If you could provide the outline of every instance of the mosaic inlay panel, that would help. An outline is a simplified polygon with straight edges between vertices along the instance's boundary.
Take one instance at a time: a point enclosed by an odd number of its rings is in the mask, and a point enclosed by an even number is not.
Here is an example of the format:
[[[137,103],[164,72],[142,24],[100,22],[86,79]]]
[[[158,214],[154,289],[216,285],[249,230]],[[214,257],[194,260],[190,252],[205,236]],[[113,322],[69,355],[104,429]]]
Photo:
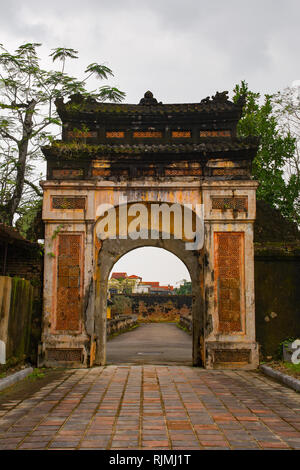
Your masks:
[[[243,328],[242,321],[242,316],[244,309],[244,284],[243,280],[244,260],[243,243],[244,245],[244,234],[232,232],[214,233],[215,251],[215,297],[219,321],[219,333],[229,334],[232,333],[242,332]]]
[[[48,349],[47,350],[47,359],[50,361],[55,361],[74,362],[81,362],[82,356],[82,350],[80,349],[55,349],[50,348]]]
[[[150,131],[142,132],[138,131],[140,132],[133,132],[133,137],[136,138],[161,138],[162,136],[162,132],[158,131]]]
[[[106,132],[106,138],[124,138],[125,134],[124,131],[110,131]]]
[[[85,209],[85,198],[83,197],[62,197],[54,196],[52,199],[52,208],[55,209],[62,209],[60,210],[69,209]]]
[[[191,136],[191,132],[189,131],[172,131],[172,138],[190,138]]]
[[[200,131],[200,137],[231,137],[231,131],[229,130],[217,130],[213,131]]]
[[[57,283],[57,296],[56,319],[56,330],[78,330],[80,325],[80,316],[81,300],[80,296],[81,278],[81,270],[80,266],[81,254],[81,235],[65,234],[60,234],[59,237],[58,262]]]
[[[238,197],[213,197],[211,198],[212,202],[212,209],[217,210],[225,210],[230,209],[240,211],[247,211],[248,209],[248,198],[246,197],[242,197],[236,196]]]

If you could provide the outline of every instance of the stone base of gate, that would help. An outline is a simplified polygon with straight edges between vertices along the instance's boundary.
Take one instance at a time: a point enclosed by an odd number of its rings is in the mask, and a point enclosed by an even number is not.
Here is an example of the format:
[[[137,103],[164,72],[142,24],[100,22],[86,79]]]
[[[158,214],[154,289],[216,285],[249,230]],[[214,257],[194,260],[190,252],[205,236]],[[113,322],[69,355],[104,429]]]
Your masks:
[[[259,360],[258,343],[244,343],[206,342],[206,357],[205,368],[210,370],[217,369],[221,370],[227,369],[253,370],[258,368]],[[55,347],[52,345],[45,346],[44,351],[40,347],[38,363],[38,367],[54,367],[77,368],[85,368],[89,366],[88,356],[85,347],[72,345],[72,348],[65,345],[58,345]]]
[[[206,342],[206,358],[205,369],[234,369],[253,370],[258,368],[259,362],[259,348],[257,343],[253,342],[249,343],[243,342],[221,342]]]
[[[53,367],[76,368],[84,368],[88,367],[88,355],[85,346],[80,342],[77,343],[73,340],[71,344],[62,343],[52,344],[54,343],[48,344],[40,345],[38,353],[38,367]]]

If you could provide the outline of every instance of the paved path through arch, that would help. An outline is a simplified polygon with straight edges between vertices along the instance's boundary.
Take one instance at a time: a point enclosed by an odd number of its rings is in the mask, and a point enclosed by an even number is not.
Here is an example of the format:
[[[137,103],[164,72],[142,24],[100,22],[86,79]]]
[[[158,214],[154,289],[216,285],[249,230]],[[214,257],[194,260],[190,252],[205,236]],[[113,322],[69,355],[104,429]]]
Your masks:
[[[208,449],[300,449],[300,395],[286,387],[266,377],[260,371],[211,371],[185,365],[141,364],[115,365],[90,369],[56,370],[47,373],[45,378],[31,384],[27,379],[6,391],[0,392],[0,449],[141,449],[195,449],[199,450]],[[135,338],[152,329],[145,328],[132,333]],[[143,348],[147,353],[149,342],[146,336]],[[161,328],[157,335],[164,335],[165,329]],[[179,349],[178,357],[184,357],[183,352]],[[120,336],[114,347],[122,342]]]
[[[133,330],[118,336],[107,342],[107,364],[179,364],[192,365],[192,337],[177,327],[175,323],[152,323],[148,324],[144,324]]]

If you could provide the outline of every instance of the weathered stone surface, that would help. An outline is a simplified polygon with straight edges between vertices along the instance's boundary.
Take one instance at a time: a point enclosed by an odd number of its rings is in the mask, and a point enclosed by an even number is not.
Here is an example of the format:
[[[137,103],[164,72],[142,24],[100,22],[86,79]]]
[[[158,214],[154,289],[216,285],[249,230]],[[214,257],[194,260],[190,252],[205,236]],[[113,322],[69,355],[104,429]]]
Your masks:
[[[95,364],[105,365],[106,358],[106,311],[107,281],[114,264],[121,256],[138,247],[153,246],[167,249],[180,258],[188,268],[192,281],[193,364],[211,368],[218,367],[214,354],[217,349],[250,350],[249,359],[244,368],[256,368],[258,358],[255,337],[253,229],[256,212],[256,182],[251,179],[251,164],[258,146],[258,138],[240,139],[236,137],[236,128],[243,104],[230,102],[226,93],[218,93],[211,99],[205,99],[201,103],[165,105],[147,95],[139,105],[125,105],[100,104],[78,95],[72,97],[69,103],[57,102],[58,110],[63,122],[63,140],[43,149],[47,162],[47,181],[42,183],[44,192],[43,217],[45,224],[45,251],[53,256],[45,256],[44,323],[40,363],[47,363],[46,349],[80,349],[82,353],[80,367],[89,364],[90,347],[96,343]],[[154,203],[178,204],[181,210],[188,204],[195,221],[195,209],[197,205],[204,205],[204,246],[196,250],[187,251],[185,235],[178,236],[182,227],[182,222],[173,221],[166,233],[150,219],[140,229],[144,232],[154,230],[158,237],[141,240],[124,237],[129,225],[128,221],[118,228],[115,239],[109,239],[109,228],[104,238],[101,229],[102,206],[109,204],[119,223],[124,199],[129,206],[139,202],[146,211]],[[60,236],[81,239],[81,245],[73,256],[60,253]],[[82,134],[74,135],[74,127],[79,129],[83,123],[90,129]],[[67,200],[66,208],[62,201]]]
[[[7,276],[0,276],[0,339],[4,342],[6,358],[14,358],[22,360],[29,355],[30,349],[31,325],[31,320],[33,308],[33,287],[28,280],[16,278],[11,278]]]
[[[81,251],[81,239],[80,235],[68,234],[59,234],[59,241],[58,264],[57,295],[56,318],[56,330],[78,330],[80,323],[80,315],[81,297],[80,293],[81,279],[80,273]]]
[[[111,365],[83,370],[78,369],[61,372],[45,386],[43,381],[35,383],[35,390],[29,393],[29,384],[19,387],[18,394],[2,396],[0,400],[0,449],[85,449],[128,450],[128,456],[132,450],[164,449],[174,453],[175,449],[188,450],[243,449],[272,450],[283,449],[300,450],[299,412],[300,395],[287,387],[265,376],[261,372],[227,371],[211,371],[184,366],[165,366],[161,365]],[[195,468],[199,463],[199,453],[195,453]]]
[[[244,321],[244,281],[243,277],[244,257],[244,238],[243,233],[217,233],[215,235],[215,283],[216,301],[218,306],[219,318],[218,332],[223,333],[230,333],[241,332],[244,330],[242,322]]]
[[[20,371],[14,373],[4,378],[0,379],[0,390],[4,390],[5,388],[9,387],[19,381],[22,380],[27,377],[27,376],[33,372],[33,368],[32,367],[28,367]]]

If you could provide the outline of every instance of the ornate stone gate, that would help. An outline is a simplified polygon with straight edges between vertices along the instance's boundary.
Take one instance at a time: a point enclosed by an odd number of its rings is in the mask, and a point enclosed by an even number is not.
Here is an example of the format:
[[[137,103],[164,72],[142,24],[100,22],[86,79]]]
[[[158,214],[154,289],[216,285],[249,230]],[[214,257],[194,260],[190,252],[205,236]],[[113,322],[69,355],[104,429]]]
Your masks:
[[[150,245],[164,248],[174,253],[185,263],[191,275],[193,294],[193,363],[208,368],[255,368],[259,360],[255,337],[253,225],[255,219],[257,183],[251,178],[251,163],[257,151],[258,141],[256,137],[244,139],[236,138],[236,128],[244,104],[242,100],[235,104],[228,100],[227,93],[219,93],[198,103],[184,104],[159,104],[150,91],[146,93],[138,105],[100,103],[74,94],[68,103],[57,100],[56,105],[63,124],[62,140],[42,149],[47,160],[47,180],[41,183],[44,191],[43,218],[45,225],[45,262],[43,332],[39,358],[40,365],[65,365],[86,367],[92,363],[105,365],[107,283],[110,271],[120,256],[135,248]],[[134,239],[123,235],[128,226],[119,226],[114,238],[109,236],[109,229],[104,237],[102,220],[113,208],[118,220],[125,201],[128,212],[133,203],[139,203],[142,208],[156,203],[188,205],[193,213],[195,205],[203,205],[204,245],[195,250],[186,250],[186,238],[176,236],[177,230],[174,220],[170,225],[167,238],[160,223],[156,238]],[[149,219],[146,229],[150,232],[154,221]],[[106,213],[98,210],[107,206]]]

